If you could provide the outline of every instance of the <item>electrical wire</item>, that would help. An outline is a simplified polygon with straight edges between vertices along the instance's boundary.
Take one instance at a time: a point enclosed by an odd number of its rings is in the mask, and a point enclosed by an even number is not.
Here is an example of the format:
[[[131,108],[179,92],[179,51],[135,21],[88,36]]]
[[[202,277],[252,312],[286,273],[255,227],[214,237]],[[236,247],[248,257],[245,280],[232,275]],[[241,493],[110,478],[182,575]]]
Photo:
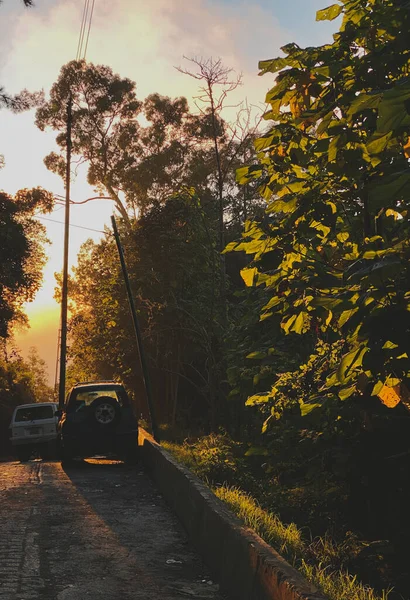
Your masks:
[[[106,234],[107,232],[101,230],[97,230],[92,228],[81,226],[73,224],[69,224],[69,227],[72,227],[81,229],[95,232],[99,233]],[[37,215],[36,214],[36,218],[64,225],[65,223],[62,221],[60,221]]]
[[[84,0],[84,6],[82,20],[80,30],[79,38],[77,48],[76,61],[80,60],[82,49],[84,37],[84,35],[88,13],[89,5],[89,0]]]
[[[86,56],[87,51],[89,38],[92,21],[93,15],[94,10],[95,0],[92,0],[92,4],[89,21],[87,36],[84,53],[84,61]]]
[[[88,46],[95,4],[95,0],[84,0],[84,6],[82,19],[77,49],[76,61],[85,60]]]

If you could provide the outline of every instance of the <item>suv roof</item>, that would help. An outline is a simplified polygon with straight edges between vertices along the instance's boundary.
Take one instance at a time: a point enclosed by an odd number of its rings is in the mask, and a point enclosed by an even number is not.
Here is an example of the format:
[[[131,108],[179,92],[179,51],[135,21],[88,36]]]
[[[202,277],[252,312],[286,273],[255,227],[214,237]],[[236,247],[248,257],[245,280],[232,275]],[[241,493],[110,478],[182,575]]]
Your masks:
[[[108,384],[113,385],[122,386],[121,382],[117,382],[112,380],[101,380],[97,381],[78,382],[72,387],[83,387],[88,386],[92,387],[99,386],[103,386]]]

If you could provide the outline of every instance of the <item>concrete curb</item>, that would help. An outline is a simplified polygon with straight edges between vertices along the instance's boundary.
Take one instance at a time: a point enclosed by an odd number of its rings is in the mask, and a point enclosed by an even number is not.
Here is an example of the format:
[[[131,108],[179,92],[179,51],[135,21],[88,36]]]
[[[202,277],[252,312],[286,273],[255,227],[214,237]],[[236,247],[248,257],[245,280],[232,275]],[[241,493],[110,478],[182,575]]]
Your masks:
[[[328,600],[305,580],[301,574],[290,565],[252,530],[243,526],[233,513],[190,471],[181,465],[152,438],[145,430],[140,429],[139,436],[143,462],[148,472],[155,481],[159,489],[186,529],[190,538],[224,588],[237,600]]]

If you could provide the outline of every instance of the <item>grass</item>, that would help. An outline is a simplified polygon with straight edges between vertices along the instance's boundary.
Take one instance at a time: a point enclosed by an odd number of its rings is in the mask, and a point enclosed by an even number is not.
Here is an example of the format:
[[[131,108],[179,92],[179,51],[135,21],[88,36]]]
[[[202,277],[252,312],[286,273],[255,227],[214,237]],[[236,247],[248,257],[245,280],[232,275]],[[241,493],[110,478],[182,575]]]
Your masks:
[[[220,481],[220,475],[233,469],[233,458],[229,446],[216,435],[212,435],[194,445],[184,444],[180,445],[166,442],[162,445],[172,453],[177,460],[189,468],[205,481],[213,490],[216,496],[226,504],[241,519],[244,524],[252,529],[304,575],[306,579],[322,591],[329,600],[387,600],[390,590],[384,591],[379,595],[371,588],[362,584],[355,576],[351,575],[344,569],[333,568],[335,564],[343,564],[343,555],[346,551],[343,545],[339,547],[327,537],[318,538],[311,543],[305,540],[300,529],[294,523],[284,524],[275,514],[263,509],[251,495],[236,487],[225,485],[212,486],[214,481]],[[215,479],[211,474],[218,473],[219,477]]]
[[[286,525],[275,515],[262,509],[258,503],[249,495],[236,488],[222,486],[213,489],[217,497],[227,504],[231,509],[243,522],[247,526],[251,528],[263,539],[273,547],[304,575],[306,579],[316,586],[331,600],[387,600],[389,591],[383,592],[381,596],[376,594],[373,590],[359,582],[356,577],[342,570],[330,571],[323,563],[313,564],[316,557],[316,549],[320,546],[320,553],[323,557],[324,549],[328,544],[324,541],[310,545],[304,542],[301,532],[294,523]]]

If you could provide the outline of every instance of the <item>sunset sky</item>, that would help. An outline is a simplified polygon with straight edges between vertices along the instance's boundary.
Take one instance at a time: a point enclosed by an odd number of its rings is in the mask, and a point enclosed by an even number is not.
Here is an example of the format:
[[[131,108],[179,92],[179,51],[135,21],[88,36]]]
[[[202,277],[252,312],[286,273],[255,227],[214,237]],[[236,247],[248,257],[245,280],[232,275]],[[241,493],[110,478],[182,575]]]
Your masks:
[[[258,60],[277,57],[281,45],[291,41],[304,45],[317,45],[331,40],[331,33],[337,29],[334,23],[315,23],[315,11],[327,5],[326,0],[255,0],[251,3],[234,0],[96,0],[87,58],[91,62],[109,65],[117,72],[136,81],[138,98],[142,99],[154,92],[170,96],[185,95],[190,101],[196,90],[195,82],[173,68],[183,62],[183,55],[222,58],[224,64],[242,72],[244,85],[238,90],[236,100],[247,98],[250,103],[261,104],[268,88],[272,86],[272,77],[258,78]],[[43,88],[46,94],[58,76],[61,66],[75,57],[83,8],[83,0],[37,0],[33,8],[25,9],[22,2],[15,0],[4,0],[0,7],[0,83],[12,94],[24,88],[34,91]],[[62,180],[45,169],[43,159],[55,146],[53,132],[42,133],[35,127],[33,112],[14,116],[3,109],[0,113],[0,153],[5,155],[6,165],[0,172],[0,189],[12,194],[21,188],[41,186],[57,194],[64,194]],[[49,259],[44,275],[44,283],[34,302],[26,307],[32,325],[29,331],[16,333],[17,342],[24,352],[34,344],[49,366],[50,383],[54,383],[54,377],[60,309],[53,299],[54,273],[62,269],[62,253],[64,208],[58,208],[44,219],[51,245],[47,248]],[[113,207],[109,201],[98,201],[71,209],[70,265],[74,265],[80,245],[90,237],[97,240],[101,234],[84,228],[101,231],[108,222]],[[79,201],[93,195],[93,190],[85,183],[84,175],[80,174],[72,184],[72,199]]]

